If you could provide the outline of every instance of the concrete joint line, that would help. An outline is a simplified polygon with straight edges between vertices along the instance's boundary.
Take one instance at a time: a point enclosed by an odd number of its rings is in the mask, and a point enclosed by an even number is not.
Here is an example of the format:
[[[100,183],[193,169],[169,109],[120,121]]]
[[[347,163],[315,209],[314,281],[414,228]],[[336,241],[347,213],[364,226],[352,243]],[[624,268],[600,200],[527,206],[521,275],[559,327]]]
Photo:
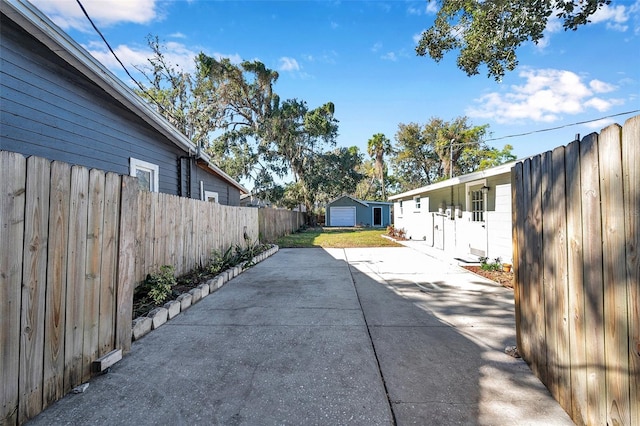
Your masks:
[[[380,362],[372,337],[370,329],[362,304],[353,275],[352,268],[345,249],[343,249],[344,256],[347,266],[351,282],[352,283],[365,324],[368,337],[374,356],[376,364],[384,389],[387,400],[389,410],[391,414],[392,424],[396,426],[397,422],[396,416],[393,408],[394,402],[390,399],[389,390],[381,367]],[[380,278],[388,285],[390,285],[381,276]]]

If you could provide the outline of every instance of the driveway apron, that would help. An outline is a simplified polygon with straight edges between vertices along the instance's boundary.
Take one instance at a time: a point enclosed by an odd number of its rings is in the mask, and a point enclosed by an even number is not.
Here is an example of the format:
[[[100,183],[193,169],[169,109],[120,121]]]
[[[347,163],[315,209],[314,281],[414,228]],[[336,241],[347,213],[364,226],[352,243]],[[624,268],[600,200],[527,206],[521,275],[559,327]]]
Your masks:
[[[512,292],[495,284],[407,248],[372,249],[284,249],[230,281],[224,287],[133,344],[130,352],[106,374],[93,379],[85,393],[68,395],[29,422],[34,425],[70,424],[252,425],[529,424],[573,424],[523,361],[505,356],[504,346],[515,343]]]

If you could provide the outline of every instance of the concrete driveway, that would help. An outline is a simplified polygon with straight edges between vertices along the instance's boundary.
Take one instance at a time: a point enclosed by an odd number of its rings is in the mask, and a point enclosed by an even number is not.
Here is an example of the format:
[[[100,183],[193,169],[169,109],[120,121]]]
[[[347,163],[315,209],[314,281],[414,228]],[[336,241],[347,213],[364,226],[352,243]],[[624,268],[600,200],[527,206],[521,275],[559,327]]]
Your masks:
[[[515,345],[515,333],[512,291],[412,249],[405,247],[366,249],[285,249],[230,281],[224,287],[132,345],[132,351],[107,374],[94,378],[85,393],[68,395],[29,423],[35,425],[69,424],[206,425],[458,425],[555,425],[574,424],[522,360],[504,355],[504,346]]]

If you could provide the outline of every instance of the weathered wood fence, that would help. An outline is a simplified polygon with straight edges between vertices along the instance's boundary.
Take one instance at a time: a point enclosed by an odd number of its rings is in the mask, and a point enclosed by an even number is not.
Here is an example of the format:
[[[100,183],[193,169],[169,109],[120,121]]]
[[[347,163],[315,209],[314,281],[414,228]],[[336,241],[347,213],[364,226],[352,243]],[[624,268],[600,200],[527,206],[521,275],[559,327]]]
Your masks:
[[[259,232],[261,241],[274,243],[279,236],[291,234],[301,228],[305,223],[306,218],[305,213],[269,208],[259,209]]]
[[[259,233],[258,209],[226,206],[162,194],[141,192],[134,178],[35,157],[0,151],[0,241],[2,248],[0,260],[0,398],[2,405],[0,424],[14,425],[23,423],[91,377],[91,362],[115,349],[130,350],[134,287],[148,274],[165,264],[173,265],[179,275],[208,260],[212,251],[256,241]],[[270,236],[295,230],[279,228],[284,219],[265,222],[264,233]]]
[[[623,127],[611,125],[598,134],[591,134],[579,141],[518,163],[512,171],[516,319],[519,351],[532,369],[578,425],[640,425],[640,260],[638,252],[640,245],[640,115],[628,120]]]
[[[138,195],[137,224],[136,230],[135,283],[143,281],[148,273],[157,272],[162,265],[173,265],[177,275],[186,273],[210,259],[213,250],[223,251],[234,245],[246,246],[246,242],[254,243],[258,241],[258,208],[228,206],[165,194],[145,192],[140,191]]]

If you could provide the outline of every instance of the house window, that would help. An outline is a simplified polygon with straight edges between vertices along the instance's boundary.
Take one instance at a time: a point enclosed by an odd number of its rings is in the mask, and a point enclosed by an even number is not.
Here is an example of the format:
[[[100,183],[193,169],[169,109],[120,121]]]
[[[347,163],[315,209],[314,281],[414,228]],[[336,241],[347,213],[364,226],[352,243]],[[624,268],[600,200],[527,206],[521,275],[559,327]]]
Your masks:
[[[420,196],[416,196],[415,198],[414,196],[415,209],[418,210],[421,208],[421,200]]]
[[[471,204],[472,222],[484,222],[484,193],[482,189],[471,190]]]
[[[159,169],[158,165],[137,159],[133,158],[130,158],[130,175],[137,178],[139,187],[142,190],[153,192],[158,192]]]
[[[400,215],[404,214],[403,213],[403,201],[401,200],[399,201],[399,205]]]
[[[216,203],[218,203],[218,194],[217,192],[209,191],[204,191],[204,201]]]

